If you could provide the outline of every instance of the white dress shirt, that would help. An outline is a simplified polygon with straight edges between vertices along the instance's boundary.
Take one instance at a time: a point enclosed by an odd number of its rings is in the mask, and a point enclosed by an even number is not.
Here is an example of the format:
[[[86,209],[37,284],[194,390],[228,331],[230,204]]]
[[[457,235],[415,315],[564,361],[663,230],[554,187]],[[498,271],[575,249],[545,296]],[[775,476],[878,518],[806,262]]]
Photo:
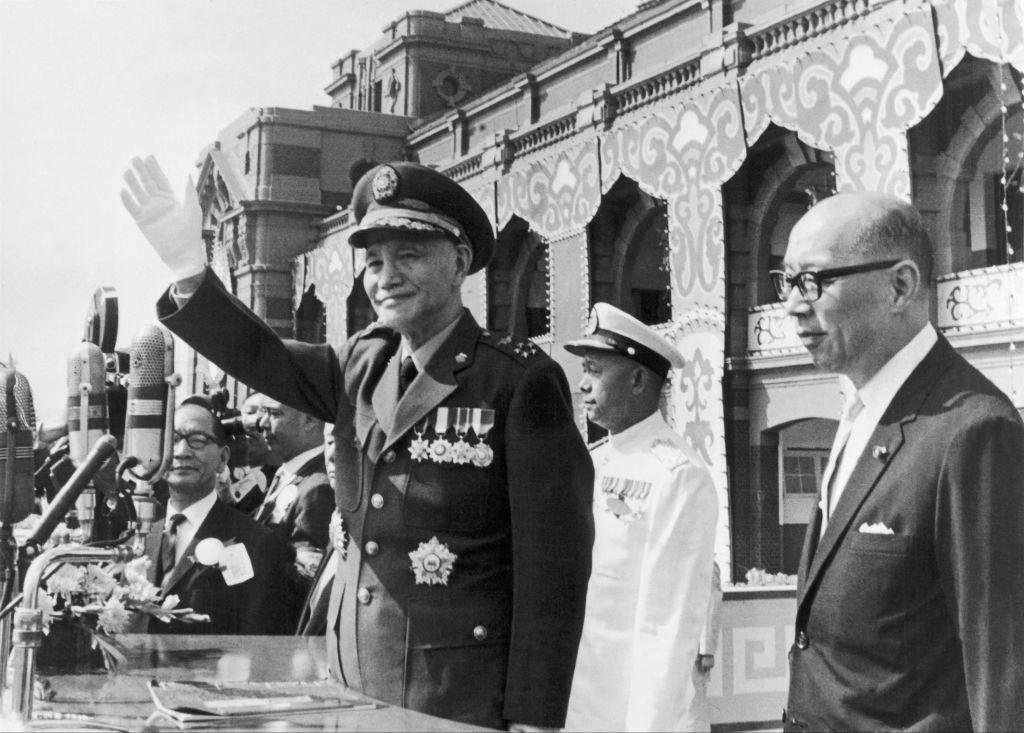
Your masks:
[[[831,483],[822,494],[828,498],[828,509],[822,511],[822,534],[856,465],[864,451],[882,416],[899,390],[936,343],[938,336],[933,326],[928,323],[874,375],[860,389],[851,394],[853,387],[849,380],[842,376],[849,403],[859,398],[863,406],[853,420],[845,447],[831,478]],[[838,439],[832,448],[833,455],[842,448]],[[843,437],[837,433],[837,438]]]
[[[199,528],[218,499],[215,491],[211,491],[208,495],[183,509],[179,509],[175,504],[173,499],[169,499],[165,524],[165,533],[171,517],[177,514],[183,514],[186,518],[177,525],[175,545],[175,565],[180,561]],[[165,569],[165,573],[169,574],[169,569]]]

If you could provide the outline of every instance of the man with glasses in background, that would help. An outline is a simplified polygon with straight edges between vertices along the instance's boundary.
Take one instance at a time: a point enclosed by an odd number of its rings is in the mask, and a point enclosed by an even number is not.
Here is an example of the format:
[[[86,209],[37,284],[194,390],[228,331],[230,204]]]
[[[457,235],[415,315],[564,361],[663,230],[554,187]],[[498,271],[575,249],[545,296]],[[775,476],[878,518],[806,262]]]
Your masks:
[[[1017,465],[1024,454],[1024,425],[1007,396],[958,354],[929,322],[933,276],[932,244],[916,209],[888,196],[861,193],[836,195],[817,204],[792,229],[783,270],[770,275],[803,344],[818,367],[838,375],[847,401],[822,481],[821,500],[811,518],[799,567],[795,642],[790,654],[790,690],[784,722],[786,730],[1013,730],[1024,726],[1024,624],[1018,607],[1024,599],[1024,575],[1018,566],[1024,554],[1024,483]]]
[[[217,499],[216,480],[230,457],[223,428],[205,397],[193,396],[185,400],[175,411],[172,462],[165,478],[169,492],[166,518],[155,523],[146,540],[146,551],[151,561],[150,580],[160,588],[163,596],[178,595],[179,606],[210,617],[210,623],[161,622],[149,619],[148,633],[224,634],[278,634],[292,631],[285,626],[285,572],[288,562],[288,546],[271,531]],[[205,542],[198,554],[197,547]]]

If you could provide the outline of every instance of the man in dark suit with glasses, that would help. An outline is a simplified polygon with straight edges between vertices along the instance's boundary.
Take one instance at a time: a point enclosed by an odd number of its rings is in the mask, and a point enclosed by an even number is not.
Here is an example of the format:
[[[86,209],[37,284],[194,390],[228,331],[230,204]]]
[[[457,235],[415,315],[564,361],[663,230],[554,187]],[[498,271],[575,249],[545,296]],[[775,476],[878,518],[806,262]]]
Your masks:
[[[1018,463],[1024,452],[1024,426],[1009,398],[953,349],[928,321],[934,295],[932,245],[921,218],[913,207],[886,195],[839,194],[816,205],[794,226],[785,257],[785,270],[770,275],[801,340],[817,367],[841,375],[846,406],[822,481],[821,499],[810,521],[799,569],[795,642],[790,654],[790,688],[784,723],[787,730],[1019,730],[1024,724],[1024,626],[1019,609],[1024,597],[1024,488]]]

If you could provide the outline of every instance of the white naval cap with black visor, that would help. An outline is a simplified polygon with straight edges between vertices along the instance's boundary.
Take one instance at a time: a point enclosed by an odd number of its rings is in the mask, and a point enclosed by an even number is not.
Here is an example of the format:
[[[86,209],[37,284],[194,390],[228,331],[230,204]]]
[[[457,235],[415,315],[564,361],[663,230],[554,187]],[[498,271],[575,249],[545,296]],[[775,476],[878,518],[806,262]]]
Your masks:
[[[650,369],[664,379],[670,368],[682,368],[685,363],[681,354],[664,338],[653,329],[632,316],[609,304],[600,302],[593,305],[585,336],[567,343],[564,348],[571,353],[582,356],[589,350],[596,350],[616,353],[631,359]]]
[[[351,207],[357,226],[349,237],[349,243],[355,247],[366,247],[368,231],[389,230],[407,233],[441,233],[456,243],[466,243],[474,253],[469,274],[484,268],[492,256],[494,245],[493,227],[483,208],[462,186],[438,171],[412,162],[397,161],[377,166],[364,174],[355,186]]]

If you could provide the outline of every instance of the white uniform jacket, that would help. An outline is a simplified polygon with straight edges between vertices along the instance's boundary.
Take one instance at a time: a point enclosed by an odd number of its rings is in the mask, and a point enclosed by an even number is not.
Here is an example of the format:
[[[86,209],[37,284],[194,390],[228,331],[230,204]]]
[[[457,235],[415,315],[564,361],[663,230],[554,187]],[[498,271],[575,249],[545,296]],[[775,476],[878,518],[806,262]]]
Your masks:
[[[709,471],[695,451],[656,413],[602,443],[591,452],[595,464],[593,568],[587,598],[585,621],[569,703],[566,730],[683,731],[693,691],[691,675],[709,603],[718,502]]]

